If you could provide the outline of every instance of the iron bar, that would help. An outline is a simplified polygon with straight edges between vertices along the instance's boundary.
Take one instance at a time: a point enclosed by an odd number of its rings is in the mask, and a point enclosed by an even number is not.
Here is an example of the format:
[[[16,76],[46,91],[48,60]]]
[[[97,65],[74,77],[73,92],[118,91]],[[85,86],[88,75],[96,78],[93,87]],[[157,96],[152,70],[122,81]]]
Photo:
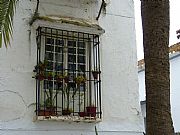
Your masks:
[[[45,78],[41,82],[37,77],[36,84],[36,115],[39,115],[40,107],[41,102],[43,101],[44,105],[43,104],[44,110],[44,116],[47,108],[46,102],[49,96],[53,96],[54,103],[50,104],[55,106],[55,115],[57,116],[61,115],[63,111],[71,108],[74,116],[78,115],[80,111],[86,112],[86,107],[89,106],[95,105],[96,109],[96,117],[101,118],[101,79],[99,73],[97,79],[93,78],[92,69],[96,72],[96,70],[100,72],[100,60],[99,41],[99,37],[98,35],[80,32],[63,30],[45,27],[39,27],[37,30],[37,39],[39,40],[37,43],[37,65],[44,60],[48,61],[48,65],[45,69],[45,74],[49,73],[53,73],[52,79]],[[82,76],[86,77],[86,82],[78,84],[75,80],[78,76]],[[57,80],[57,75],[61,75],[64,76],[65,74],[69,77],[67,82],[63,78],[59,83]],[[38,69],[36,74],[40,74],[40,70]],[[45,52],[43,52],[42,48],[45,48]],[[41,60],[41,57],[44,53],[44,56]],[[80,107],[83,103],[83,109]],[[77,94],[75,99],[74,93]],[[61,111],[57,110],[61,107]],[[52,108],[49,113],[52,113]],[[65,89],[67,90],[65,93]],[[50,95],[48,95],[48,91]]]

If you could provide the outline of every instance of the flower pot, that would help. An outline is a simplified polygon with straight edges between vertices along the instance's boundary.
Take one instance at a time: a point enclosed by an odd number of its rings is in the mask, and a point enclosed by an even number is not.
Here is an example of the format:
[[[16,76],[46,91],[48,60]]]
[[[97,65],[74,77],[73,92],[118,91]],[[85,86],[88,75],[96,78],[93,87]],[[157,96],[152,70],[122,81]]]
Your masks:
[[[98,71],[92,71],[92,76],[93,74],[94,79],[98,79],[98,76],[100,72]]]
[[[86,107],[86,110],[87,116],[94,117],[96,117],[96,107],[92,106],[88,106],[90,107]]]
[[[71,111],[66,109],[67,110],[62,110],[62,115],[70,115],[71,113]]]
[[[86,116],[86,112],[80,112],[78,113],[80,117],[82,117]]]
[[[39,116],[55,116],[56,114],[55,107],[50,107],[52,108],[47,108],[44,110],[39,110],[38,115]]]

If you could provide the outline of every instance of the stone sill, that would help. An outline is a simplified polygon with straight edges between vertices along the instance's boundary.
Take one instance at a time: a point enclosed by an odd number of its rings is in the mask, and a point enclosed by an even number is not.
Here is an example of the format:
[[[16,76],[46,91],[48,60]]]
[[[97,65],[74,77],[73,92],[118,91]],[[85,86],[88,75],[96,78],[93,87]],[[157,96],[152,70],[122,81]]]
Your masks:
[[[34,119],[34,121],[55,121],[70,122],[77,122],[92,123],[97,123],[103,121],[99,118],[89,117],[85,117],[71,116],[35,116]]]

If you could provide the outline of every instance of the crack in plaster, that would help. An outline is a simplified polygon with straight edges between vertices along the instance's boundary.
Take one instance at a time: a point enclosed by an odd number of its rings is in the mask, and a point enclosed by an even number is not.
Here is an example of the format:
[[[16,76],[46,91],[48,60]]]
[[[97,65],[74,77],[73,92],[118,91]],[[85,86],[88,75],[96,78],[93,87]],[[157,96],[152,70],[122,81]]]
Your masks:
[[[20,93],[18,92],[13,91],[9,90],[2,90],[4,91],[0,91],[0,94],[2,92],[6,92],[13,93],[19,96],[22,100],[25,106],[27,107],[26,103],[24,99]]]
[[[36,104],[37,103],[32,103],[28,105],[27,108],[30,108],[31,106],[35,106]]]
[[[55,4],[51,2],[40,2],[42,3],[55,6],[68,7],[77,9],[75,8],[80,8],[78,7],[73,6],[75,5],[72,6],[64,4],[65,5],[61,4]]]
[[[110,13],[105,13],[108,15],[120,17],[132,19],[134,19],[134,17],[130,16],[123,15]]]
[[[134,10],[134,1],[133,0],[129,0],[128,6],[133,10]]]
[[[136,108],[131,107],[131,109],[136,111],[138,116],[139,114],[140,116],[140,111]]]
[[[0,86],[5,86],[3,82],[5,79],[4,77],[0,77]]]
[[[22,118],[25,117],[26,112],[27,112],[28,107],[24,99],[20,93],[18,92],[13,91],[9,90],[2,90],[4,91],[0,91],[0,93],[5,92],[7,92],[15,94],[19,97],[20,97],[21,101],[23,101],[24,106],[25,104],[25,109],[26,111],[24,111],[23,115],[20,116],[9,120],[0,120],[0,122],[8,122],[17,120]]]

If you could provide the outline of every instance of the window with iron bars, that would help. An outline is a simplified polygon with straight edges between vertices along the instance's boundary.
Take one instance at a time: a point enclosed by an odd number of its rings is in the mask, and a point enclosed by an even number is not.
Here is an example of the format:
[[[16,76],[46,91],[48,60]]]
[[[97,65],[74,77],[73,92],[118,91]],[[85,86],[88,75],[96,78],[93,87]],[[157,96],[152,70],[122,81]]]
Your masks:
[[[59,117],[64,116],[68,116],[75,117],[81,119],[86,119],[90,118],[92,119],[101,118],[102,114],[101,109],[101,77],[100,62],[99,35],[80,32],[63,30],[45,27],[39,27],[37,30],[37,64],[34,69],[36,81],[36,116],[43,116],[47,117],[51,116],[55,116]]]

